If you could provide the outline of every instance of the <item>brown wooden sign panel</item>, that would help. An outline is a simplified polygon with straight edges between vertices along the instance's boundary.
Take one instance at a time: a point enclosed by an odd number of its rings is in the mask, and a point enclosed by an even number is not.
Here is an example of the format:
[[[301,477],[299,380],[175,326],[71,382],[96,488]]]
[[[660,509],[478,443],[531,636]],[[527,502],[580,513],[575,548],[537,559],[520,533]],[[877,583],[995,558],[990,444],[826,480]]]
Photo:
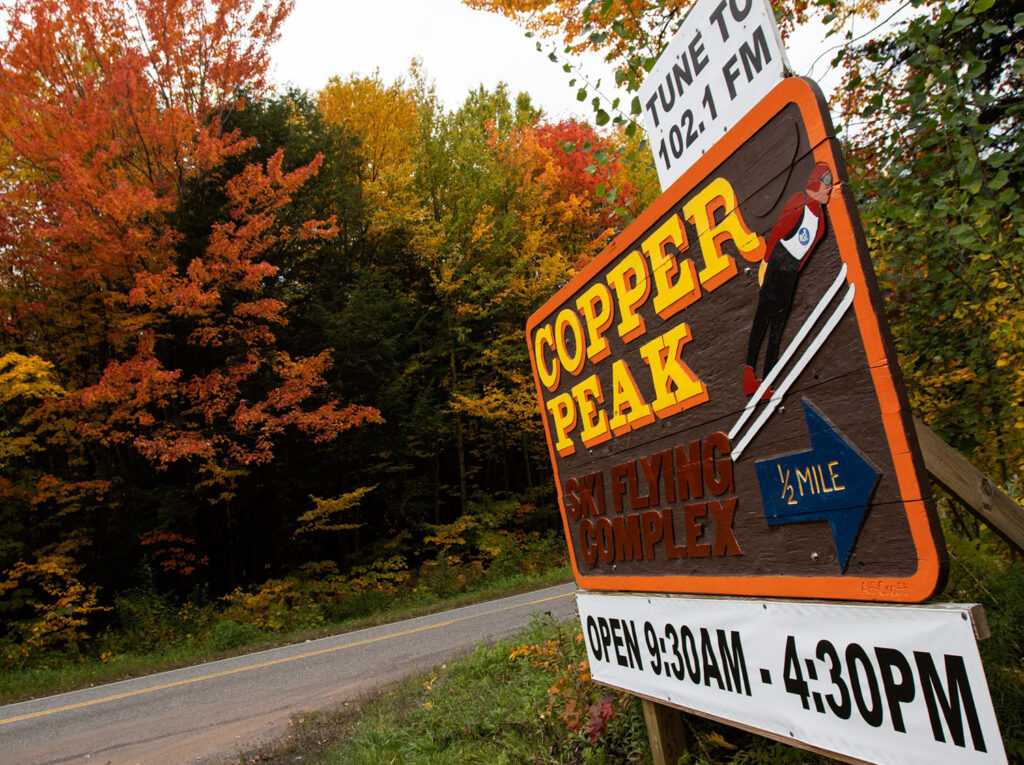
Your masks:
[[[527,323],[528,342],[574,571],[582,588],[916,602],[929,598],[945,580],[944,549],[917,449],[910,415],[837,141],[821,94],[809,80],[786,79]]]

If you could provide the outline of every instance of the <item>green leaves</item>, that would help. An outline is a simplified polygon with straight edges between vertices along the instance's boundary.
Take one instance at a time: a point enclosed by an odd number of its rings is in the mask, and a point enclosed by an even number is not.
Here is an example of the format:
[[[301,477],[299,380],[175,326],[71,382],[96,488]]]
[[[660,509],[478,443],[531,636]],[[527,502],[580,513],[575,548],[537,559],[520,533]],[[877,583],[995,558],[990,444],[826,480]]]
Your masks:
[[[1009,173],[1005,169],[999,171],[986,185],[990,190],[997,191],[1001,189],[1009,183],[1010,179]]]
[[[975,17],[972,15],[956,15],[952,22],[951,29],[953,33],[959,32],[971,25],[975,22]],[[936,57],[941,57],[941,52],[935,45],[928,49],[930,53]]]
[[[964,72],[964,79],[969,80],[974,80],[982,76],[987,68],[984,61],[980,61],[976,59],[969,63],[966,74]]]
[[[886,304],[915,412],[993,475],[1012,475],[1024,459],[1024,420],[1019,403],[1024,397],[1024,376],[1010,371],[1024,366],[1024,206],[1018,190],[1024,181],[1024,125],[1015,95],[1024,92],[1023,72],[1010,7],[990,0],[963,1],[917,17],[871,47],[872,55],[860,58],[860,70],[849,86],[859,98],[859,115],[867,120],[853,136],[851,172],[880,284],[890,297]]]

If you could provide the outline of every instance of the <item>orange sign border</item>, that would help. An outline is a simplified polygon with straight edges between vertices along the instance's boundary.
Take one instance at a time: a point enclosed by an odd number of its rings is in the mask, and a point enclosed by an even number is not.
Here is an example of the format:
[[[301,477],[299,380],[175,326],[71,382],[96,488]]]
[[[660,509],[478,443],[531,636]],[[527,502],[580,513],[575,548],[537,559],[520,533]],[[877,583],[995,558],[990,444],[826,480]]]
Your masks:
[[[901,403],[899,383],[894,379],[883,333],[871,301],[857,245],[863,239],[856,211],[849,206],[846,194],[834,194],[828,208],[841,260],[848,265],[849,280],[857,286],[853,306],[882,414],[883,423],[918,562],[917,571],[909,577],[803,576],[588,576],[580,572],[565,514],[562,490],[548,418],[543,417],[546,436],[573,573],[580,588],[594,590],[827,599],[894,602],[922,602],[933,596],[946,581],[946,555],[935,544],[942,539],[936,518],[923,499],[905,499],[927,496],[918,478],[924,474],[918,450],[908,434],[909,413]],[[819,90],[811,81],[791,76],[781,82],[592,261],[530,317],[526,325],[528,340],[533,330],[631,244],[783,108],[791,102],[799,107],[815,160],[839,168],[845,164],[833,151],[830,139],[834,133],[826,122],[827,107]],[[533,352],[529,353],[539,402],[544,399]]]

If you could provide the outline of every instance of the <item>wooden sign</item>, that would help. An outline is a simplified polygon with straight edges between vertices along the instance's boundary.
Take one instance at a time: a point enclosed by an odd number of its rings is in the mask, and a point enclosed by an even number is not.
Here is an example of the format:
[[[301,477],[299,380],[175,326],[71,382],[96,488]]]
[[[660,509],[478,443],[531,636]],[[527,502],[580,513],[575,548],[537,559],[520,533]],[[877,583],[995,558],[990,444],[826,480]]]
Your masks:
[[[790,77],[775,88],[584,270],[530,318],[526,331],[573,568],[580,586],[591,589],[919,602],[930,597],[945,580],[944,548],[915,441],[913,427],[842,159],[823,97],[812,82]]]

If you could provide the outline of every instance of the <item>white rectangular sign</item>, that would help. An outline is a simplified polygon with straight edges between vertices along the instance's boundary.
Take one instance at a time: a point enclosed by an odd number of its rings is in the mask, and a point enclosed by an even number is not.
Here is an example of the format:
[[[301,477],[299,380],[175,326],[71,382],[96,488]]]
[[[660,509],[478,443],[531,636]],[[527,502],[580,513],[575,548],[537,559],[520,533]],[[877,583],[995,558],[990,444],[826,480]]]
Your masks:
[[[642,84],[639,93],[648,135],[663,191],[678,178],[781,80],[787,67],[781,40],[768,0],[700,0],[693,8]]]
[[[842,756],[874,763],[1007,763],[978,650],[967,605],[891,606],[580,593],[576,594],[592,675],[597,681],[675,706]]]

